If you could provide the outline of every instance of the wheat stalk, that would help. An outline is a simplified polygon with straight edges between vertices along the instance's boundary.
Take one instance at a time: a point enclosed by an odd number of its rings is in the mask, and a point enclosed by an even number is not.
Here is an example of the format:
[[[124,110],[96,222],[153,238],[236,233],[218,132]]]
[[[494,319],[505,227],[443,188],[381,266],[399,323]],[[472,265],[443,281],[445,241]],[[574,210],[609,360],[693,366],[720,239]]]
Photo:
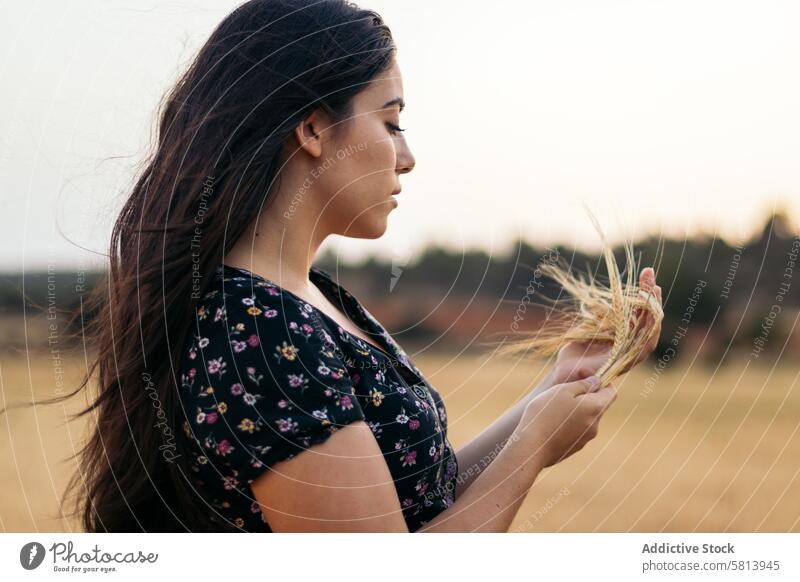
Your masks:
[[[603,254],[608,273],[608,285],[604,285],[591,278],[586,278],[580,273],[573,274],[568,264],[559,256],[556,261],[540,264],[538,271],[558,283],[568,295],[567,299],[556,300],[541,329],[534,332],[522,333],[523,339],[507,343],[498,348],[498,353],[506,354],[524,351],[540,357],[556,355],[561,348],[571,342],[608,342],[612,344],[608,359],[596,373],[605,387],[632,365],[646,345],[651,341],[664,317],[662,306],[652,290],[647,291],[638,287],[636,277],[638,268],[631,243],[626,241],[624,247],[626,258],[626,279],[624,283],[613,252],[597,219],[587,208],[590,217],[603,245]],[[656,318],[656,325],[638,330],[636,312],[639,308],[649,311]]]

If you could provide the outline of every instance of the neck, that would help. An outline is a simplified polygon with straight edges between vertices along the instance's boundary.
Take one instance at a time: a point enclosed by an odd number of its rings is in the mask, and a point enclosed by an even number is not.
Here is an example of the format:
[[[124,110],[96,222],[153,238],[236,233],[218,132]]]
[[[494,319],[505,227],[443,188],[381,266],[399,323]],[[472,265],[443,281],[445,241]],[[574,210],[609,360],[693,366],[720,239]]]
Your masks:
[[[293,179],[284,175],[281,179],[281,187],[274,194],[258,218],[254,220],[224,258],[226,264],[244,268],[275,282],[279,285],[294,292],[314,287],[309,280],[308,273],[319,247],[329,234],[324,223],[318,220],[319,212],[314,201],[319,199],[311,189],[306,190],[298,201],[295,197],[303,181],[299,175]]]

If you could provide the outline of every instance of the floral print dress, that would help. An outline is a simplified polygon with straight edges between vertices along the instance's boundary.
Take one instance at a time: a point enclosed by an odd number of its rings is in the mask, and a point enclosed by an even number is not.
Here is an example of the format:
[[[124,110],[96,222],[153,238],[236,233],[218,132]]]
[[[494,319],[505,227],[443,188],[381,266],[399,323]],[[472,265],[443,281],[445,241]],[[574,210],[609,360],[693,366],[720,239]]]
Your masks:
[[[289,291],[249,271],[221,263],[214,274],[213,285],[195,308],[195,321],[182,357],[180,397],[186,420],[179,434],[190,454],[195,489],[208,501],[211,522],[229,525],[240,531],[271,531],[249,485],[272,466],[326,440],[332,433],[347,424],[361,419],[369,425],[388,465],[409,531],[415,531],[454,503],[457,461],[447,437],[447,417],[443,401],[380,323],[349,293],[320,268],[310,267],[309,279],[376,343],[369,343],[343,329],[335,320]]]

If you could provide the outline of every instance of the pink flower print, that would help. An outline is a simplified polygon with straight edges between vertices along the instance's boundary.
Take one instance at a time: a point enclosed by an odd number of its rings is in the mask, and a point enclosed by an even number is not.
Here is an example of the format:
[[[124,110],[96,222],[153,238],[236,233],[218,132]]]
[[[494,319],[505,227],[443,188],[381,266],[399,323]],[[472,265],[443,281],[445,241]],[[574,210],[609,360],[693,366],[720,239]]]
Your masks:
[[[194,359],[195,359],[197,355],[196,351],[192,348],[189,352],[189,358],[193,360]]]
[[[239,395],[243,393],[244,389],[243,385],[240,383],[236,383],[232,385],[230,390],[233,395]]]
[[[220,456],[224,456],[229,454],[234,448],[227,439],[225,439],[219,442],[218,442],[216,447],[216,451]]]
[[[421,484],[417,484],[415,487],[416,490],[420,496],[424,495],[427,490],[429,485],[427,481],[426,481]]]
[[[330,375],[330,369],[324,364],[320,364],[317,370],[320,374],[326,376]]]
[[[196,417],[196,422],[197,424],[201,424],[205,421],[206,417],[205,413],[201,411],[200,413],[199,411]]]
[[[241,302],[245,305],[250,306],[254,305],[254,298],[250,297],[251,298],[242,298]]]
[[[409,498],[407,498],[402,501],[402,506],[405,508],[409,507],[413,504],[413,500]]]
[[[247,340],[247,344],[251,347],[254,348],[258,346],[260,342],[259,338],[256,334],[251,334]]]
[[[195,368],[191,368],[188,372],[188,376],[190,379],[194,379],[196,375],[196,370]]]
[[[210,360],[207,367],[209,374],[213,374],[218,373],[224,368],[225,364],[221,358],[216,358]]]
[[[266,288],[267,293],[273,296],[278,296],[279,294],[279,292],[275,287],[271,286]]]
[[[361,379],[359,374],[358,373],[354,373],[353,375],[352,373],[352,379],[354,383],[355,384],[359,384]]]
[[[202,349],[208,346],[210,342],[211,341],[207,338],[200,338],[198,342],[198,347]]]
[[[215,312],[215,313],[213,320],[215,322],[217,322],[224,318],[225,313],[223,308],[218,307]]]
[[[288,404],[288,401],[284,399],[281,399],[277,404],[279,408],[283,409],[287,408]]]
[[[396,416],[396,421],[400,424],[405,424],[409,422],[409,418],[406,414],[402,413]]]
[[[206,419],[206,423],[208,424],[212,424],[216,422],[218,418],[218,413],[214,412],[211,412],[207,414]]]
[[[342,378],[344,376],[343,375],[340,371],[336,370],[332,370],[330,375],[332,379],[336,379],[337,380]]]
[[[273,318],[277,316],[279,312],[275,309],[271,308],[264,311],[264,317],[269,318]]]
[[[407,466],[414,465],[416,462],[417,451],[413,450],[407,453],[403,458],[403,466]]]
[[[295,322],[293,321],[288,324],[289,329],[294,331],[298,329],[298,324]]]
[[[420,426],[420,422],[417,418],[409,420],[408,426],[410,430],[415,430],[419,428]]]
[[[247,343],[243,341],[238,340],[234,340],[231,342],[234,352],[239,353],[245,350],[247,346]]]
[[[343,410],[348,410],[353,408],[353,405],[350,396],[346,395],[342,397],[340,401],[340,405]]]
[[[245,393],[243,396],[243,400],[245,404],[252,406],[256,403],[256,396],[250,393]]]
[[[223,478],[223,483],[224,489],[229,490],[231,490],[235,488],[238,484],[238,480],[231,476],[230,476]]]
[[[291,420],[290,418],[285,419],[279,419],[275,422],[280,432],[292,432],[298,427],[298,423]]]
[[[289,386],[293,388],[297,388],[303,386],[305,382],[305,380],[302,374],[297,375],[295,374],[289,374],[288,377]]]
[[[246,370],[249,376],[250,375],[254,375],[255,373],[255,368],[253,367],[247,367]]]
[[[312,326],[307,323],[304,323],[302,326],[303,331],[307,333],[308,334],[312,333],[314,330]]]

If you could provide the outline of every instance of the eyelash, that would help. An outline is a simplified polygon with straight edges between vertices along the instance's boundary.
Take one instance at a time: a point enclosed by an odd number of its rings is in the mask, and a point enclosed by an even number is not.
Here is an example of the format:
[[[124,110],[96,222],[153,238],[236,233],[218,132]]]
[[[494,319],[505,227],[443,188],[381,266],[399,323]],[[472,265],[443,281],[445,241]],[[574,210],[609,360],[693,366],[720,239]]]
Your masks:
[[[387,125],[390,129],[392,133],[396,135],[399,132],[403,132],[406,130],[398,126],[391,123],[387,123]]]

